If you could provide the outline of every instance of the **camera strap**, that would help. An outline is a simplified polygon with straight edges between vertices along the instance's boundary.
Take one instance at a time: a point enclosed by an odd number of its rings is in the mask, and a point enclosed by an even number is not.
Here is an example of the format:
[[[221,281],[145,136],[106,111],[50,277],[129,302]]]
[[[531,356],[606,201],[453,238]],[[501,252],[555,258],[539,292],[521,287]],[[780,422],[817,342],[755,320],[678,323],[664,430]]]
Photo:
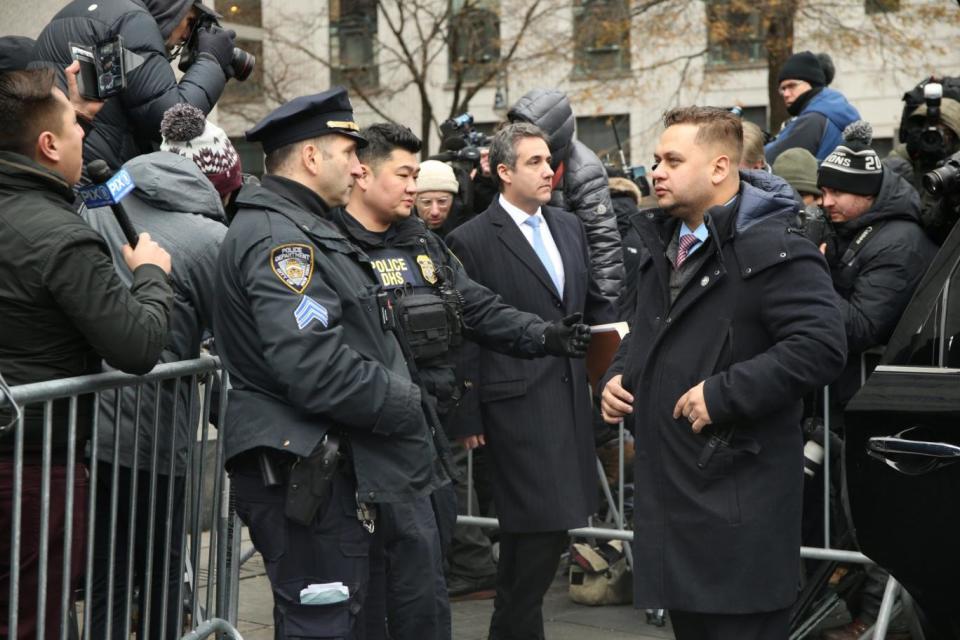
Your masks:
[[[849,267],[853,266],[856,257],[868,240],[874,234],[875,226],[871,225],[862,230],[853,240],[848,247],[841,258],[841,262],[844,266]]]

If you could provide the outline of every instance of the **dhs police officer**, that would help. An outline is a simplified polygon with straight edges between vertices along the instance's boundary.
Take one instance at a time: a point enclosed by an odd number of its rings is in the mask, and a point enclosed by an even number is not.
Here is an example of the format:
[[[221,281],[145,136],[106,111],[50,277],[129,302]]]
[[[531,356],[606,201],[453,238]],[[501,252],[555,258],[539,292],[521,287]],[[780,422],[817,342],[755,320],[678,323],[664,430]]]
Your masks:
[[[437,452],[421,408],[419,387],[411,381],[400,344],[383,323],[377,299],[379,287],[371,272],[368,258],[329,221],[329,207],[344,204],[361,172],[355,149],[364,145],[344,88],[295,99],[275,110],[247,133],[247,139],[263,144],[266,173],[260,185],[246,185],[237,196],[237,213],[221,248],[215,316],[216,341],[233,383],[223,431],[228,467],[237,497],[237,509],[265,563],[274,596],[275,637],[364,638],[360,614],[368,592],[369,546],[377,525],[377,505],[426,497],[449,480],[437,464]],[[310,584],[341,582],[345,588],[302,593]],[[427,537],[437,538],[435,523],[424,523]]]
[[[428,405],[424,407],[429,419],[439,422],[460,397],[462,386],[453,367],[453,352],[465,336],[499,352],[527,358],[551,355],[582,357],[589,339],[589,328],[572,317],[552,323],[503,303],[499,296],[471,280],[440,238],[428,230],[423,220],[410,215],[417,191],[419,139],[405,125],[375,124],[360,132],[367,143],[358,153],[362,168],[345,209],[335,209],[331,216],[345,236],[363,249],[384,292],[385,303],[380,306],[388,310],[395,330],[407,354],[414,378],[419,382]],[[381,505],[373,558],[386,560],[386,610],[391,638],[449,638],[449,611],[444,584],[423,579],[423,566],[439,567],[440,558],[432,558],[419,533],[425,521],[435,518],[428,499]],[[456,517],[456,500],[449,486],[441,487],[433,496],[441,534],[448,542]],[[381,595],[372,589],[371,598]]]

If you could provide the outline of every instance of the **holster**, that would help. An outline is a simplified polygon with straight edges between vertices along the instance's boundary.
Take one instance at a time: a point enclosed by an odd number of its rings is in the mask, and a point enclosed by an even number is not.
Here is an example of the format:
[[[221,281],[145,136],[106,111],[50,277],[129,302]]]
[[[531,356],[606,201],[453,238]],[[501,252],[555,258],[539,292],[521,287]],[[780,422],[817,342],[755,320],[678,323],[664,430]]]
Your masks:
[[[294,522],[308,527],[313,521],[317,512],[330,499],[333,476],[336,472],[340,455],[340,438],[334,434],[328,434],[309,457],[298,459],[290,469],[287,485],[285,508],[285,516]]]

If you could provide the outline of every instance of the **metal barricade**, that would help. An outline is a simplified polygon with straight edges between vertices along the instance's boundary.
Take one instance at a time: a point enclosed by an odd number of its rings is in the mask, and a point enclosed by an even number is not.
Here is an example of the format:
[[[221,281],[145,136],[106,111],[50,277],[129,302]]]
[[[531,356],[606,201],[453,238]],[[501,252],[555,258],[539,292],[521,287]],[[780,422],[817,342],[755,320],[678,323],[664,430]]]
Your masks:
[[[2,499],[1,516],[11,524],[0,535],[0,600],[6,600],[6,610],[0,614],[0,635],[11,637],[124,639],[135,631],[140,639],[201,638],[217,633],[241,639],[236,629],[239,568],[239,524],[229,499],[229,477],[224,473],[223,442],[211,428],[211,410],[216,406],[219,417],[225,414],[229,381],[217,358],[206,356],[198,359],[159,365],[143,377],[114,372],[33,383],[0,390],[0,459],[0,481],[12,491]],[[204,482],[213,484],[213,493],[205,497]],[[36,584],[36,592],[22,586]]]

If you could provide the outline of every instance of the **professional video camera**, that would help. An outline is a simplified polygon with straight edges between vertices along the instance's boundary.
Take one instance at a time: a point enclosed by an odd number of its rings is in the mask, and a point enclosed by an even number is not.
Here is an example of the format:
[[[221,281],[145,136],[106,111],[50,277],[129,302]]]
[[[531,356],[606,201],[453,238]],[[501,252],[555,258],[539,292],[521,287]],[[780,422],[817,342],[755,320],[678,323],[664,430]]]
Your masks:
[[[223,29],[219,21],[220,15],[198,2],[195,6],[199,11],[196,22],[187,40],[181,48],[178,66],[181,71],[185,71],[196,61],[198,54],[197,47],[199,33],[203,30],[210,30]],[[254,70],[256,63],[256,57],[252,54],[237,47],[234,47],[230,66],[233,78],[242,81],[246,80]]]
[[[903,96],[904,106],[900,124],[899,141],[905,144],[910,159],[926,169],[938,166],[940,162],[951,153],[951,141],[947,138],[941,116],[941,104],[944,97],[960,100],[960,78],[941,78],[931,77],[921,82]],[[924,104],[926,111],[922,121],[917,117],[910,117]],[[960,132],[952,132],[955,136]]]
[[[815,245],[819,246],[823,243],[834,233],[828,217],[822,208],[815,204],[810,204],[798,213],[795,220],[795,228],[799,230],[805,237],[812,241]]]
[[[461,169],[468,172],[479,168],[481,155],[480,148],[489,146],[489,138],[481,132],[473,128],[474,118],[470,113],[464,113],[441,123],[440,128],[442,143],[441,152],[430,158],[449,163],[457,169]]]
[[[925,190],[933,196],[940,198],[948,197],[953,200],[960,200],[960,150],[944,162],[942,166],[925,174],[922,179]]]

